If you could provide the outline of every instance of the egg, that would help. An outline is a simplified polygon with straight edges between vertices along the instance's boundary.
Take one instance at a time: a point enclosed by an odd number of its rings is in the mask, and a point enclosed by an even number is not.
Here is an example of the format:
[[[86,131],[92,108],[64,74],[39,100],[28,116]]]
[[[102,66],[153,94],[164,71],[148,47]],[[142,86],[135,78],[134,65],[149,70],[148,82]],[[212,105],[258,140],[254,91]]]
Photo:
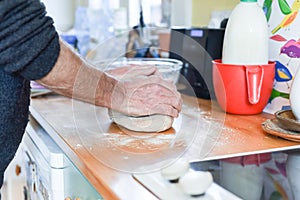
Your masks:
[[[213,182],[213,178],[211,173],[207,171],[192,171],[192,170],[186,173],[185,174],[185,175],[181,177],[178,184],[179,184],[179,186],[185,194],[187,194],[193,196],[203,195]]]
[[[180,158],[181,159],[174,160],[170,160],[168,165],[162,169],[161,170],[161,174],[163,177],[171,182],[178,182],[179,178],[185,174],[189,169],[189,163],[187,160]]]

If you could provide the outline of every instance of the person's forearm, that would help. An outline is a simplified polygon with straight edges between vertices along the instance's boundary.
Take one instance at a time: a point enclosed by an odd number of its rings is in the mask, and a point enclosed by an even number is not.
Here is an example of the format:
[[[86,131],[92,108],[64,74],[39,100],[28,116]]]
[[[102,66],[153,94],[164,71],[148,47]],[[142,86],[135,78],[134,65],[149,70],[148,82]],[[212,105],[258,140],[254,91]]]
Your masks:
[[[157,68],[153,66],[126,66],[115,69],[111,71],[103,72],[91,66],[87,63],[70,48],[64,42],[60,42],[60,53],[53,69],[43,78],[37,81],[39,83],[60,94],[100,106],[111,108],[122,113],[133,116],[141,116],[155,114],[162,114],[169,115],[176,118],[181,108],[181,100],[180,95],[177,91],[175,85],[169,81],[165,81],[157,71]]]
[[[57,61],[55,65],[51,71],[46,76],[39,80],[37,82],[54,91],[60,94],[87,102],[101,106],[110,107],[111,97],[111,92],[116,84],[116,80],[102,72],[90,66],[67,45],[61,41],[60,44],[61,48],[59,56]]]

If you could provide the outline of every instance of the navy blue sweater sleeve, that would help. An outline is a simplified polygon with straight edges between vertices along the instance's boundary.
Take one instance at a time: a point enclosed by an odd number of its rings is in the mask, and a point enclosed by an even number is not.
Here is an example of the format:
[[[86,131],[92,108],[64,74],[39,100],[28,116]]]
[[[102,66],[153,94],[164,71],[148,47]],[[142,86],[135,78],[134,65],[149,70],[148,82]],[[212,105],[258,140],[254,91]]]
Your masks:
[[[46,14],[44,5],[38,0],[0,0],[0,67],[3,67],[6,72],[14,75],[19,75],[29,80],[34,80],[39,79],[46,75],[53,67],[58,57],[60,49],[58,35],[53,25],[53,20],[49,17],[45,17]]]

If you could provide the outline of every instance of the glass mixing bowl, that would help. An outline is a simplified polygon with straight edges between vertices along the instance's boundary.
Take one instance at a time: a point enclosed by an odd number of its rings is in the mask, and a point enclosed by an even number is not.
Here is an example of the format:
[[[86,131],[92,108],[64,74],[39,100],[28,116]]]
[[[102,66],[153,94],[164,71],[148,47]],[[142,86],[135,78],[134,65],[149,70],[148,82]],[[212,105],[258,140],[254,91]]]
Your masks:
[[[164,58],[124,58],[113,61],[106,61],[96,62],[95,65],[105,71],[108,70],[123,66],[130,65],[152,65],[158,68],[159,71],[162,75],[165,80],[171,80],[175,84],[177,83],[180,75],[180,71],[183,65],[183,64],[180,60]]]

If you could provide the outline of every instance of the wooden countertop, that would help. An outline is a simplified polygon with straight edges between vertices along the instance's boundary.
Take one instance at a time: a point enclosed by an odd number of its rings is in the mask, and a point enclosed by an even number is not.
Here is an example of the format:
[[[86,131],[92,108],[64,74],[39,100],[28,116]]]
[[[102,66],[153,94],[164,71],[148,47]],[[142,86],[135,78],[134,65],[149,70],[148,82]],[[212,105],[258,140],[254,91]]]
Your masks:
[[[133,179],[132,173],[146,173],[157,169],[156,163],[171,158],[183,156],[192,161],[211,160],[243,155],[286,150],[300,148],[299,143],[286,140],[269,135],[262,130],[261,123],[268,118],[273,118],[273,116],[265,113],[246,116],[225,114],[215,102],[183,96],[183,109],[179,117],[175,120],[171,129],[161,133],[137,133],[125,130],[112,123],[107,114],[107,108],[98,107],[57,95],[50,95],[32,99],[30,110],[32,115],[62,149],[71,160],[105,199],[157,199],[154,195]]]

